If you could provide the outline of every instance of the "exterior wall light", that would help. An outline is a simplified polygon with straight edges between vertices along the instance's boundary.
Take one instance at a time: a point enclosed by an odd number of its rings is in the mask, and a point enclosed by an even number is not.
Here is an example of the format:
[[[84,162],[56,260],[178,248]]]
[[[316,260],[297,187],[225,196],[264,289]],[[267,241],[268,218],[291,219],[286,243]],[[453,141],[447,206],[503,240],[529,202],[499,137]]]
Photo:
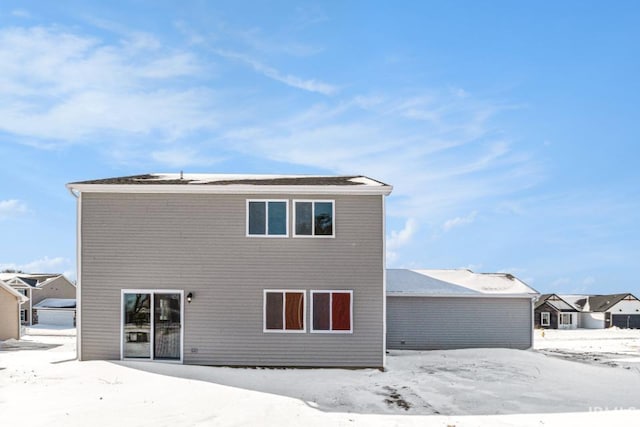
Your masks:
[[[191,303],[193,298],[193,294],[194,293],[190,292],[188,293],[186,298],[188,303]]]

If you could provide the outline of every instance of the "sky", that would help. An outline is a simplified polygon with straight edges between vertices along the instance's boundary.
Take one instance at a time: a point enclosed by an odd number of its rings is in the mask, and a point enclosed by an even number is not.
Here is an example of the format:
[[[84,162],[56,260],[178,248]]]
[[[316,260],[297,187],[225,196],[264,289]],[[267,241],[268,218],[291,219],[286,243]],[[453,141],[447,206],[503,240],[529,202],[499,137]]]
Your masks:
[[[0,5],[0,157],[4,166],[0,171],[0,269],[16,268],[32,272],[63,272],[75,278],[76,228],[75,200],[64,187],[67,182],[154,172],[304,174],[363,174],[395,186],[387,201],[387,266],[395,268],[467,268],[478,272],[511,272],[539,291],[559,293],[633,293],[640,296],[637,266],[640,255],[640,173],[637,164],[640,153],[640,27],[638,2],[409,1],[401,3],[361,1],[292,2],[126,1],[3,1]]]

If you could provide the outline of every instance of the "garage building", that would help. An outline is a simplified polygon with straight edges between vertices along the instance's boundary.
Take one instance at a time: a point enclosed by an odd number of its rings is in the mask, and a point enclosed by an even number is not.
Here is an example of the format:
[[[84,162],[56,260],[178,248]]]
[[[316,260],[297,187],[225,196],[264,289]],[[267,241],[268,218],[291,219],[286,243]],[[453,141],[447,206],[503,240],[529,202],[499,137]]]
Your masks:
[[[48,298],[33,306],[34,313],[38,324],[44,325],[61,326],[70,328],[75,327],[76,317],[76,299]]]
[[[427,350],[469,348],[506,348],[527,349],[533,345],[533,304],[539,293],[511,274],[495,273],[475,273],[469,270],[425,270],[387,269],[387,349]]]

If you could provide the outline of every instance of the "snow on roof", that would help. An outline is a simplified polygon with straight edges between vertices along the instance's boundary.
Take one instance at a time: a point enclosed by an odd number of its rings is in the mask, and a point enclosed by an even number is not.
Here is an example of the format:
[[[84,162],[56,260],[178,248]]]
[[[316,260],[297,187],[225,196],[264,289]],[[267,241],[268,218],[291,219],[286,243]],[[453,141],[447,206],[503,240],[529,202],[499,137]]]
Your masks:
[[[574,307],[577,311],[583,311],[587,312],[590,311],[589,295],[562,294],[558,296],[567,303]]]
[[[391,193],[393,187],[382,182],[360,175],[339,176],[319,175],[279,175],[229,174],[197,174],[156,173],[149,174],[82,181],[67,184],[68,189],[75,192],[159,193],[194,193],[217,194],[254,194],[258,193],[275,194],[344,194],[359,195],[376,194],[387,195]]]
[[[634,296],[629,293],[623,293],[621,294],[595,295],[589,295],[589,301],[590,311],[595,312],[605,312],[622,300],[628,296]]]
[[[545,304],[547,304],[552,307],[559,311],[567,312],[576,311],[581,311],[576,306],[566,301],[562,296],[555,294],[541,294],[535,304],[536,309]]]
[[[475,273],[469,270],[437,270],[423,269],[417,270],[387,269],[387,292],[391,294],[453,295],[518,295],[535,296],[539,293],[512,275],[503,273]]]
[[[82,181],[69,184],[71,185],[82,184],[143,185],[147,184],[164,185],[250,185],[254,186],[273,185],[318,185],[361,186],[382,187],[388,185],[379,181],[363,176],[354,175],[350,176],[316,175],[281,175],[259,174],[199,174],[165,173],[154,173],[149,174]]]
[[[387,293],[396,294],[401,294],[405,293],[414,294],[447,295],[470,295],[479,294],[479,292],[434,278],[418,272],[407,269],[387,269],[386,282],[387,280]]]
[[[76,308],[76,299],[47,298],[34,305],[33,308]]]
[[[25,302],[29,300],[30,299],[16,290],[10,285],[2,280],[0,280],[0,289],[3,289],[13,296],[20,300],[20,302]]]

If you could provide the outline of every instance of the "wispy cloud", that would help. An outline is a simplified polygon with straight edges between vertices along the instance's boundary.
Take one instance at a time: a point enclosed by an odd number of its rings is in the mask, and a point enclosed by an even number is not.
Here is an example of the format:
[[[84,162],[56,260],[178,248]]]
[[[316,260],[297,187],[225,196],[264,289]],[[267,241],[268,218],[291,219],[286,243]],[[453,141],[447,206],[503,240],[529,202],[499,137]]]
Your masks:
[[[185,87],[174,83],[188,77],[195,77],[205,67],[189,52],[175,52],[155,42],[153,36],[136,35],[111,44],[92,37],[80,35],[58,27],[32,27],[28,28],[7,28],[0,30],[0,61],[3,65],[3,71],[0,75],[0,94],[4,100],[0,108],[0,130],[27,138],[35,138],[59,144],[93,140],[97,133],[124,133],[134,135],[154,135],[160,140],[170,140],[201,130],[215,127],[216,122],[209,101],[212,97],[210,91],[193,86]]]
[[[175,148],[152,152],[151,157],[153,160],[163,165],[174,168],[189,166],[197,166],[210,165],[221,162],[223,159],[208,156],[194,149],[185,147],[183,148]]]
[[[45,256],[43,257],[23,264],[11,263],[6,263],[0,264],[0,270],[10,269],[23,271],[27,273],[55,273],[63,271],[71,266],[71,261],[63,257],[52,257]]]
[[[419,228],[418,223],[415,219],[409,217],[404,224],[403,228],[399,230],[392,230],[386,240],[386,258],[388,266],[395,264],[399,257],[397,251],[403,247],[409,244],[416,234]]]
[[[283,73],[278,70],[244,54],[223,50],[217,49],[213,51],[217,54],[228,59],[236,60],[249,66],[255,71],[267,77],[289,86],[311,92],[315,92],[325,95],[332,95],[338,91],[338,87],[315,79],[306,79],[287,73]]]
[[[412,218],[408,218],[403,227],[400,231],[392,230],[387,240],[387,247],[391,249],[396,249],[409,243],[418,230],[418,224],[416,220]]]
[[[457,217],[449,219],[442,224],[442,229],[446,232],[450,231],[451,229],[470,224],[475,221],[477,215],[477,211],[474,211],[463,217]]]
[[[26,18],[31,18],[31,13],[28,11],[24,9],[15,9],[11,11],[11,15],[15,17],[28,19]]]
[[[205,38],[190,37],[197,44],[177,49],[166,46],[152,35],[121,28],[107,23],[102,27],[119,35],[116,42],[60,27],[0,28],[0,61],[4,68],[0,76],[0,130],[40,147],[57,147],[75,143],[93,143],[119,163],[147,165],[149,160],[172,168],[212,165],[221,159],[219,152],[265,160],[275,165],[289,164],[332,173],[364,173],[395,185],[388,213],[403,228],[390,236],[391,245],[410,245],[417,229],[438,232],[473,222],[477,211],[495,211],[495,206],[517,192],[536,184],[539,174],[529,155],[520,151],[494,124],[495,117],[510,106],[477,97],[459,88],[420,88],[370,89],[369,93],[350,93],[322,80],[303,78],[274,68],[254,56],[216,47],[217,59],[250,67],[256,73],[299,89],[286,104],[270,92],[248,97],[245,85],[216,88],[217,81],[207,73],[214,68],[208,59],[215,43]],[[458,216],[460,212],[473,212],[467,216]],[[315,93],[332,96],[318,98]]]
[[[570,279],[566,277],[562,277],[556,279],[551,282],[550,287],[553,289],[559,289],[563,287],[565,287],[571,283]]]
[[[29,212],[29,210],[25,202],[15,199],[9,199],[7,200],[0,200],[0,220],[2,220],[23,215]]]

